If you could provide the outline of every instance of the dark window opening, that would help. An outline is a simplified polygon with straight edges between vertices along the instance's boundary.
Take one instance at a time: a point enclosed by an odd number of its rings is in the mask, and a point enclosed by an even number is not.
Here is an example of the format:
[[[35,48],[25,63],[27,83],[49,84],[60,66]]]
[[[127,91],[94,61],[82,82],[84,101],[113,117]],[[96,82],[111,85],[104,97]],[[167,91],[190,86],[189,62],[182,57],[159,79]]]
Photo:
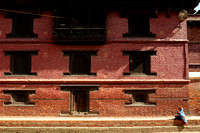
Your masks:
[[[71,90],[72,96],[71,102],[72,106],[72,113],[75,112],[80,112],[78,113],[83,112],[88,112],[89,104],[89,99],[88,101],[89,97],[89,93],[88,90],[73,90],[72,92]]]
[[[11,96],[11,98],[9,102],[4,102],[4,105],[17,105],[15,106],[20,105],[34,105],[34,103],[32,102],[30,102],[29,95],[31,94],[35,94],[35,90],[3,90],[3,93]]]
[[[5,55],[11,56],[10,57],[10,73],[5,73],[5,75],[36,75],[36,73],[31,73],[31,56],[33,55],[37,55],[37,51],[5,51]]]
[[[23,55],[18,54],[20,55],[15,55],[11,56],[11,61],[12,67],[11,72],[12,70],[12,74],[26,74],[30,73],[31,61],[31,55],[25,55],[21,54]]]
[[[128,33],[124,34],[123,37],[155,37],[155,34],[150,33],[150,18],[148,16],[140,15],[131,15],[133,16],[128,16]]]
[[[77,6],[79,7],[68,8],[68,10],[66,9],[57,10],[57,14],[60,14],[58,15],[63,17],[57,19],[56,21],[58,25],[56,25],[60,28],[81,28],[98,27],[104,27],[105,25],[105,10],[104,12],[103,8],[96,7],[96,8],[80,6],[81,7]]]
[[[89,13],[90,17],[89,22],[90,27],[105,27],[105,11],[102,9],[94,8],[90,10],[90,15]]]
[[[6,16],[12,18],[12,32],[11,34],[7,34],[7,37],[12,38],[36,38],[37,36],[37,34],[34,34],[33,31],[33,15],[20,13],[10,13]]]
[[[89,85],[73,84],[69,85],[65,85],[61,86],[61,91],[69,91],[70,93],[70,106],[69,110],[65,110],[61,111],[61,114],[74,115],[88,115],[92,114],[93,115],[97,115],[98,113],[98,111],[91,111],[89,106],[90,96],[90,91],[94,91],[98,90],[99,85]]]
[[[138,106],[142,105],[140,106],[145,105],[155,105],[155,103],[150,102],[149,97],[149,95],[155,94],[155,91],[157,90],[126,90],[124,91],[126,95],[127,94],[128,94],[132,96],[132,98],[128,100],[129,101],[124,104],[127,105],[131,105],[135,106],[140,105]]]
[[[71,63],[70,68],[70,73],[73,74],[89,74],[90,72],[90,55],[84,54],[72,54],[70,57],[70,65]]]
[[[124,55],[129,55],[129,73],[124,75],[136,75],[140,76],[145,75],[156,75],[155,73],[151,73],[151,57],[152,55],[156,55],[156,51],[135,51],[129,52],[131,51],[126,51],[125,50]]]
[[[71,5],[70,7],[68,6],[63,9],[63,8],[59,9],[55,9],[55,15],[58,16],[62,16],[58,18],[54,18],[54,39],[57,44],[74,44],[78,45],[99,44],[105,44],[107,34],[106,25],[106,13],[105,9],[106,8],[101,5],[76,4],[78,5]]]
[[[92,73],[90,73],[91,69],[91,55],[96,55],[96,51],[87,51],[89,52],[85,51],[67,51],[63,53],[65,54],[63,55],[68,55],[70,56],[69,67],[69,74],[65,73],[63,74],[66,75],[70,75],[68,74],[73,75],[96,75]]]

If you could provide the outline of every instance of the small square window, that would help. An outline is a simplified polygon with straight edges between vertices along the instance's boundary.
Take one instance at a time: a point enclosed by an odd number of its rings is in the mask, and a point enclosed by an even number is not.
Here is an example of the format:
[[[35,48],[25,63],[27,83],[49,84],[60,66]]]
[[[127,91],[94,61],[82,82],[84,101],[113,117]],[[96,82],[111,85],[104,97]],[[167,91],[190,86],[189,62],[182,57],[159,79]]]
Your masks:
[[[129,105],[138,106],[142,105],[140,106],[149,105],[155,105],[154,103],[150,103],[149,100],[149,94],[155,94],[155,90],[125,90],[125,92],[124,90],[125,94],[130,94],[132,97],[133,98],[128,101],[130,102],[126,102],[125,105]]]
[[[5,55],[11,56],[10,57],[10,70],[11,72],[9,73],[5,73],[5,75],[36,75],[36,73],[31,73],[31,57],[33,54],[37,54],[37,51],[5,51]]]
[[[12,100],[11,100],[13,104],[27,104],[28,102],[28,94],[23,92],[19,92],[17,93],[12,93]]]
[[[134,93],[133,97],[134,101],[134,102],[138,103],[139,102],[143,103],[147,103],[147,93],[143,92],[137,92],[139,93]]]
[[[11,96],[10,102],[4,102],[5,105],[17,105],[15,106],[22,105],[34,105],[34,103],[32,102],[30,102],[29,97],[30,94],[35,94],[35,90],[3,90],[3,93],[6,94],[7,94]]]
[[[152,55],[156,55],[156,51],[124,51],[124,55],[129,55],[129,73],[127,74],[125,72],[125,75],[131,75],[140,76],[145,75],[143,76],[148,75],[156,75],[155,73],[151,73],[151,57]]]

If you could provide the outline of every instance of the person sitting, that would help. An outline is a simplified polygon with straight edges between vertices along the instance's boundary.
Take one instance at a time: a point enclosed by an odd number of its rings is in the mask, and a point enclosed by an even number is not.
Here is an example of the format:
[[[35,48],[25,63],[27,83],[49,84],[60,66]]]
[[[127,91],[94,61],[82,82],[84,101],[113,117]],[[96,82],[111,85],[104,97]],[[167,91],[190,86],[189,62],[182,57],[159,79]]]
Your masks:
[[[187,126],[187,119],[185,118],[185,114],[182,107],[177,108],[180,110],[176,113],[178,113],[178,116],[175,116],[175,119],[178,120],[183,120],[185,126],[186,124]]]

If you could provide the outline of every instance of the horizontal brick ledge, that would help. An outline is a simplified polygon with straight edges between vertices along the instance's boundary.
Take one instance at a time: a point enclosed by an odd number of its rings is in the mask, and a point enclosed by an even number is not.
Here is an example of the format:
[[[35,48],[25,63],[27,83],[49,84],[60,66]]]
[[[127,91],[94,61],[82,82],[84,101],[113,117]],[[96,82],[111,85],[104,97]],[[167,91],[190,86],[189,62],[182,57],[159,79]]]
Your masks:
[[[29,44],[40,43],[46,43],[50,44],[48,43],[52,44],[56,42],[52,40],[48,40],[36,39],[28,39],[24,38],[26,39],[4,39],[0,40],[0,44],[16,44],[21,43],[19,44],[24,44],[31,43]]]
[[[110,43],[161,43],[165,44],[174,43],[188,43],[188,40],[186,39],[140,39],[134,38],[136,39],[132,38],[131,39],[127,38],[129,39],[109,39],[105,42]]]
[[[89,84],[130,84],[128,83],[134,84],[138,84],[142,83],[145,84],[164,83],[170,83],[170,84],[174,83],[179,84],[186,84],[190,82],[190,80],[182,79],[148,79],[105,79],[107,80],[103,79],[0,79],[0,84],[15,83],[27,83],[25,84],[31,83],[29,84],[37,83],[50,84],[48,83],[59,84],[74,84],[78,83]]]

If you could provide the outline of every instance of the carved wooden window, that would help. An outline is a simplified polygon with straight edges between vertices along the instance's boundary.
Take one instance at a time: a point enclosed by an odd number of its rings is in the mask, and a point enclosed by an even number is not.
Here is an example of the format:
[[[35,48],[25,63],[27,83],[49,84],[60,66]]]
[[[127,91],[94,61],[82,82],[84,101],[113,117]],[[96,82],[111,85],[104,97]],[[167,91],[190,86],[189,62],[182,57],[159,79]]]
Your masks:
[[[144,16],[143,14],[141,15],[129,15],[128,18],[128,33],[124,34],[123,37],[155,37],[155,34],[150,33],[150,18],[148,16]]]
[[[124,51],[124,55],[128,55],[129,57],[129,73],[125,73],[125,75],[139,75],[137,76],[146,75],[156,75],[156,73],[151,73],[151,57],[152,55],[156,55],[156,51]]]
[[[155,91],[157,90],[126,90],[124,91],[126,95],[127,94],[131,95],[131,99],[129,99],[129,101],[124,104],[130,106],[132,105],[135,106],[152,105],[155,105],[155,103],[150,102],[149,97],[150,94],[155,94]]]
[[[99,85],[89,85],[83,84],[85,85],[77,84],[71,84],[67,85],[62,85],[61,88],[62,91],[69,91],[70,93],[70,107],[68,109],[70,110],[63,110],[62,109],[61,114],[74,115],[91,115],[89,114],[95,115],[93,114],[97,115],[99,113],[96,111],[91,111],[90,108],[89,103],[90,99],[90,95],[89,95],[91,91],[95,91],[98,90]]]
[[[34,103],[32,102],[30,102],[29,95],[31,94],[35,94],[35,90],[3,90],[3,93],[11,96],[11,98],[9,102],[4,102],[4,105],[11,105],[15,106],[16,104],[16,106],[25,105],[34,105]]]
[[[22,13],[8,13],[7,17],[13,18],[12,19],[12,32],[11,34],[7,34],[7,37],[12,38],[33,38],[37,37],[37,35],[33,33],[33,15]]]
[[[31,56],[33,55],[37,55],[37,51],[5,51],[5,54],[6,56],[10,56],[10,73],[5,73],[5,75],[36,75],[36,73],[31,73]]]
[[[77,113],[84,112],[88,112],[89,106],[88,107],[89,103],[89,91],[87,90],[81,89],[83,90],[72,90],[71,93],[71,102],[72,106],[71,109],[72,107],[71,111],[74,113],[79,112]]]
[[[69,66],[69,72],[71,73],[63,73],[66,75],[70,75],[68,74],[73,75],[95,75],[94,73],[90,73],[91,67],[91,55],[96,55],[97,52],[95,51],[64,51],[64,55],[68,55],[70,57]]]

